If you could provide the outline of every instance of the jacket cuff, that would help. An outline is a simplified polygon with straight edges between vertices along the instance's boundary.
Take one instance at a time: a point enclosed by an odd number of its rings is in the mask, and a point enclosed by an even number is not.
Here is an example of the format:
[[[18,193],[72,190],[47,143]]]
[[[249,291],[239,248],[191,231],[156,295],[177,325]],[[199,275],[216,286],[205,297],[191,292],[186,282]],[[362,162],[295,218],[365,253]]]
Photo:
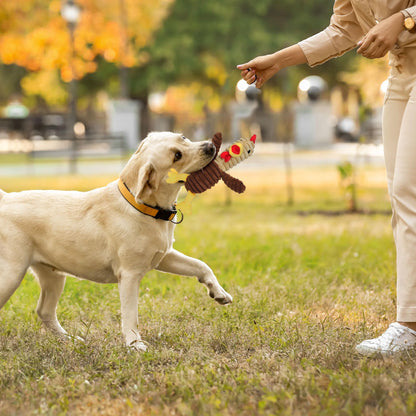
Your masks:
[[[322,31],[298,43],[298,44],[303,51],[306,57],[308,65],[312,67],[319,65],[329,60],[334,57],[340,56],[355,47],[355,44],[343,45],[343,48],[340,49],[336,47],[332,38],[328,32],[327,34],[328,28]]]
[[[416,6],[411,6],[413,7],[410,7],[403,10],[405,11],[412,17],[415,22],[416,22]]]

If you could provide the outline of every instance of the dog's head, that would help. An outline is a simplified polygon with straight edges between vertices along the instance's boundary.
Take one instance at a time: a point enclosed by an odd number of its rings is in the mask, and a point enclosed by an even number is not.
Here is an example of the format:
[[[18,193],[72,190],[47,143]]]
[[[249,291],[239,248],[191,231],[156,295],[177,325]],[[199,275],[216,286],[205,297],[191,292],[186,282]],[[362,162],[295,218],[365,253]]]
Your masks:
[[[172,168],[181,173],[191,173],[200,170],[210,162],[215,155],[215,146],[209,141],[193,142],[186,138],[182,134],[169,132],[153,132],[148,135],[140,144],[137,150],[130,159],[126,166],[121,173],[120,177],[127,185],[137,201],[148,201],[148,203],[153,203],[149,199],[155,199],[160,204],[157,194],[161,193],[160,198],[167,190],[169,186],[177,191],[180,187],[176,184],[167,185],[166,180],[168,172]]]

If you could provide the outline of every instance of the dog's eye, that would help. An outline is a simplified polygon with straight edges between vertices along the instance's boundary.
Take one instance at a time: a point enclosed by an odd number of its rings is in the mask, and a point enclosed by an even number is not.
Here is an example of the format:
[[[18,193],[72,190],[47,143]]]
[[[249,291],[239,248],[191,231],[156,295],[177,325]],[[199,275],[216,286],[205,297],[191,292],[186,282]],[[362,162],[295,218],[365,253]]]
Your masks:
[[[175,162],[179,161],[182,157],[182,153],[179,151],[178,150],[175,154],[174,158],[174,162]]]

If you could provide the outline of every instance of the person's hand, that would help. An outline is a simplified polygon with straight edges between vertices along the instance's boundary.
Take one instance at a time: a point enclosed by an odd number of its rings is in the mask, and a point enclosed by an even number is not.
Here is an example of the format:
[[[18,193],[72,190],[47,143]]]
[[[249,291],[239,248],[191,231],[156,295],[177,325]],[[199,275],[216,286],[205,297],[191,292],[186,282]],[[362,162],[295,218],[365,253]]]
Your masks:
[[[367,58],[373,59],[376,58],[380,58],[386,55],[388,51],[392,49],[397,41],[400,33],[404,30],[403,24],[404,18],[402,13],[399,12],[383,20],[369,30],[362,40],[358,43],[359,47],[357,52]]]
[[[280,70],[280,68],[275,55],[271,54],[257,57],[244,64],[238,65],[237,64],[237,68],[241,71],[241,77],[249,84],[256,82],[256,87],[261,88],[265,82],[271,78],[275,74]]]

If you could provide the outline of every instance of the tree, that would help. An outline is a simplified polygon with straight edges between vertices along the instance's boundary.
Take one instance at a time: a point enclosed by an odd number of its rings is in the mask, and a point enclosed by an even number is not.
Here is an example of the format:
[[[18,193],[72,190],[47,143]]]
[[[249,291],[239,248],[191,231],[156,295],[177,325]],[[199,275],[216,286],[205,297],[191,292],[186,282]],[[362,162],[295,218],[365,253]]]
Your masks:
[[[60,78],[67,83],[73,78],[80,79],[87,74],[96,72],[101,62],[108,62],[124,67],[131,67],[140,63],[143,58],[141,53],[144,46],[150,41],[151,37],[162,21],[172,0],[116,0],[78,0],[77,3],[82,9],[81,19],[76,28],[75,35],[74,50],[72,48],[66,23],[60,14],[61,0],[21,0],[17,1],[3,1],[0,10],[0,61],[7,65],[15,64],[32,72],[47,72],[52,73],[59,71]]]
[[[119,89],[119,67],[130,67],[129,91],[131,96],[145,100],[150,90],[165,89],[168,85],[193,83],[203,87],[193,87],[206,96],[206,87],[216,92],[221,99],[233,96],[235,85],[239,77],[239,71],[235,70],[235,65],[256,55],[276,50],[300,40],[319,31],[328,24],[332,5],[326,0],[279,0],[207,0],[76,0],[83,7],[82,20],[76,29],[75,44],[75,75],[80,81],[80,92],[93,94],[102,88],[114,95]],[[61,80],[70,81],[72,75],[69,64],[71,53],[68,30],[60,14],[61,0],[20,0],[16,1],[3,1],[0,10],[0,61],[7,64],[16,64],[27,69],[30,73],[24,83],[25,90],[33,93],[51,94],[52,90],[41,86],[51,82],[54,86],[54,94],[49,99],[55,101],[66,92],[66,88],[58,88]],[[341,70],[345,70],[353,55],[349,55],[312,69],[305,66],[283,71],[268,83],[266,90],[270,87],[277,87],[282,94],[295,94],[297,84],[302,77],[312,73],[322,75],[332,86]]]
[[[239,72],[235,70],[235,65],[256,55],[270,52],[289,45],[317,32],[327,26],[331,13],[331,7],[327,0],[301,0],[294,2],[290,0],[226,0],[199,1],[195,0],[176,0],[172,7],[171,12],[156,35],[154,41],[145,48],[149,57],[148,62],[134,70],[136,76],[132,78],[132,89],[137,96],[145,95],[150,84],[154,88],[163,88],[175,81],[187,83],[195,80],[207,85],[212,85],[227,94],[233,94],[236,81],[239,77]],[[337,60],[322,67],[312,69],[313,73],[324,73],[336,74],[352,56]],[[285,70],[271,81],[268,85],[279,85],[283,88],[287,88],[289,83],[293,85],[289,92],[295,92],[295,84]],[[312,72],[305,66],[299,70],[305,75]],[[328,81],[334,81],[335,77],[333,74]]]

